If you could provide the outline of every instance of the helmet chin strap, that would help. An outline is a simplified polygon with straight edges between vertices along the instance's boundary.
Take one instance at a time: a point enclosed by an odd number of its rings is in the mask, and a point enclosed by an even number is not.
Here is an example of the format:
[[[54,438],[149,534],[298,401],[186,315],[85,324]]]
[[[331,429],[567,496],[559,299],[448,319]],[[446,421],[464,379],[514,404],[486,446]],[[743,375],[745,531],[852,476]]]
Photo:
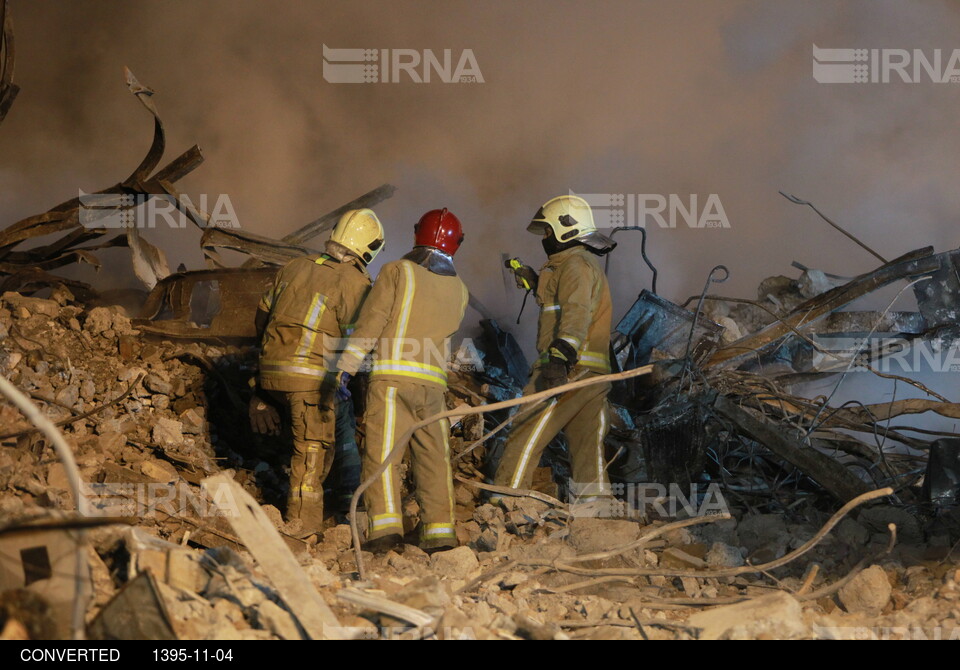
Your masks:
[[[542,238],[542,243],[543,249],[548,256],[564,251],[580,244],[580,241],[575,239],[565,242],[561,242],[557,240],[552,230]]]

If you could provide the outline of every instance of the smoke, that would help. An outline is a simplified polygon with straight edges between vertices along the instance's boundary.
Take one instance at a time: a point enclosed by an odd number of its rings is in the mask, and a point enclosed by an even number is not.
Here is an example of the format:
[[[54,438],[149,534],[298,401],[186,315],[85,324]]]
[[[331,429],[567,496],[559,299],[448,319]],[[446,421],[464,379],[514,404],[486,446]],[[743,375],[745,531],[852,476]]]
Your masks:
[[[777,194],[780,188],[812,201],[888,258],[931,243],[941,250],[958,246],[955,220],[960,198],[953,179],[960,147],[954,116],[960,84],[823,85],[811,78],[811,47],[956,49],[960,10],[946,1],[907,4],[889,0],[801,3],[772,0],[644,2],[376,2],[372,3],[136,0],[126,2],[13,0],[21,93],[0,131],[0,226],[45,209],[84,190],[95,190],[122,180],[139,161],[150,142],[151,120],[122,84],[125,65],[152,89],[168,131],[168,158],[199,142],[208,160],[182,184],[189,193],[229,194],[245,230],[278,237],[385,181],[398,185],[398,195],[378,208],[390,238],[380,261],[395,259],[409,248],[413,223],[428,209],[447,206],[466,224],[467,240],[457,259],[468,286],[508,324],[522,296],[503,287],[500,253],[520,256],[535,266],[543,259],[538,240],[523,230],[533,211],[548,198],[569,192],[719,196],[731,228],[649,228],[649,253],[660,270],[660,293],[677,302],[700,290],[711,266],[723,262],[733,278],[716,292],[749,297],[762,277],[791,273],[790,260],[846,276],[873,269],[875,260],[814,217]],[[330,85],[322,77],[322,47],[473,51],[485,81],[481,83]],[[625,233],[610,265],[617,314],[650,282],[635,234]],[[167,230],[146,236],[190,268],[202,265],[195,231]],[[531,340],[532,309],[520,339]]]

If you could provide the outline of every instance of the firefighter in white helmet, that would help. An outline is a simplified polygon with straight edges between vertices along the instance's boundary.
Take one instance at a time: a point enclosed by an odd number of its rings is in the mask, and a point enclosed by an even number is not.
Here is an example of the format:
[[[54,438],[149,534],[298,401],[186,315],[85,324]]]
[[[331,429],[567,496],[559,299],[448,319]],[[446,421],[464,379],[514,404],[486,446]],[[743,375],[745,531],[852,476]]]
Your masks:
[[[323,522],[323,483],[332,465],[336,425],[337,391],[335,363],[340,339],[351,333],[361,306],[372,285],[366,267],[384,247],[383,226],[370,208],[347,211],[339,220],[322,254],[301,257],[288,262],[276,275],[273,285],[263,296],[258,306],[257,327],[261,340],[259,387],[281,402],[289,414],[293,435],[289,493],[286,512],[287,522],[299,519],[302,523],[301,538],[321,533]],[[250,403],[251,424],[257,432],[277,432],[277,423],[269,404],[258,391]]]
[[[540,208],[527,229],[543,237],[542,244],[548,258],[538,277],[527,265],[518,269],[517,274],[535,285],[536,297],[540,310],[537,341],[539,355],[524,393],[528,394],[559,386],[575,377],[582,378],[610,372],[609,350],[612,314],[612,306],[608,284],[598,258],[615,248],[615,243],[597,230],[589,204],[580,197],[568,195],[551,199]],[[584,500],[609,493],[603,446],[609,423],[606,399],[610,384],[597,384],[556,396],[512,426],[495,478],[495,484],[520,489],[528,489],[544,448],[562,429],[567,437],[573,477],[572,492]],[[494,495],[490,502],[498,503],[503,496]]]

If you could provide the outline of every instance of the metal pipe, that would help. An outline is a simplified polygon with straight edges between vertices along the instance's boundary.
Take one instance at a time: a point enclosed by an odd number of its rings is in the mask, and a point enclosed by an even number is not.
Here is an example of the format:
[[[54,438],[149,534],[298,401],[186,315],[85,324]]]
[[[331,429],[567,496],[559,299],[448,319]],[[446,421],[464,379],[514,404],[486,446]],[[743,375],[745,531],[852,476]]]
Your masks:
[[[641,226],[624,226],[614,228],[609,235],[612,240],[618,231],[633,230],[640,231],[642,236],[641,245],[641,255],[646,264],[652,272],[651,292],[656,294],[656,287],[658,274],[657,270],[649,259],[646,253],[646,247],[647,235],[645,227]],[[609,273],[610,254],[608,253],[606,257],[604,270],[605,274]]]

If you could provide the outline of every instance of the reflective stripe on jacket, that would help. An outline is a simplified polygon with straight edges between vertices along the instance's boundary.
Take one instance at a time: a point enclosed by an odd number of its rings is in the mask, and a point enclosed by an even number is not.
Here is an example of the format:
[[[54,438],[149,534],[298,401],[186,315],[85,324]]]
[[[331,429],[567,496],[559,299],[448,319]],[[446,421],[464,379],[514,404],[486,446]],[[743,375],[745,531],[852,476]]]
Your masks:
[[[260,364],[260,381],[263,389],[279,391],[301,391],[318,389],[325,378],[335,370],[335,358],[340,347],[340,338],[347,335],[370,288],[370,277],[358,259],[348,258],[341,262],[324,255],[299,258],[289,262],[278,272],[273,285],[261,298],[259,308],[269,313],[269,320],[263,336]]]
[[[538,363],[546,362],[549,355],[548,348],[555,339],[564,339],[579,353],[578,365],[603,374],[610,372],[609,350],[612,319],[612,305],[608,283],[597,256],[579,245],[552,255],[541,270],[536,297],[541,309],[538,325],[537,348],[540,353]]]
[[[358,317],[357,325],[338,363],[338,368],[352,374],[359,369],[366,354],[375,350],[371,378],[393,379],[446,386],[447,364],[450,357],[450,339],[459,328],[469,299],[467,289],[459,277],[438,275],[409,260],[400,260],[384,265]]]

